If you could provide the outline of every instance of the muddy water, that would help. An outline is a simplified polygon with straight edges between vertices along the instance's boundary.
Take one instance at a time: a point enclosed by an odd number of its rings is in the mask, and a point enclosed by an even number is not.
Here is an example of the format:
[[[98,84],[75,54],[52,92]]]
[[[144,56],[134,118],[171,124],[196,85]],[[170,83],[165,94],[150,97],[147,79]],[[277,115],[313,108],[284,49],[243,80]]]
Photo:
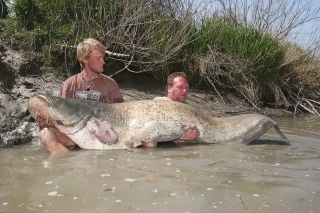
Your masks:
[[[290,141],[290,146],[281,140],[274,130],[270,130],[252,145],[248,146],[240,145],[187,145],[163,144],[155,149],[141,149],[131,152],[123,150],[108,151],[77,150],[68,154],[60,155],[49,155],[42,146],[36,143],[0,150],[0,212],[162,212],[178,212],[185,213],[214,212],[320,212],[320,143],[319,118],[301,117],[296,119],[290,118],[275,118]]]

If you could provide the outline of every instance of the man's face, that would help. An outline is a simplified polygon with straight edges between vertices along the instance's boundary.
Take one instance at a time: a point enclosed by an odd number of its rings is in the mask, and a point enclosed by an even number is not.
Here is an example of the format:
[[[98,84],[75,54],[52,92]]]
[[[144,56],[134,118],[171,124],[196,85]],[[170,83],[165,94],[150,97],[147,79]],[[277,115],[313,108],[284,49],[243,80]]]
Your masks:
[[[187,97],[189,85],[187,79],[181,76],[174,78],[173,85],[169,85],[168,88],[168,96],[171,100],[180,102],[184,103]]]
[[[105,63],[104,58],[104,54],[101,52],[95,49],[93,49],[91,53],[89,58],[88,59],[84,59],[83,62],[84,63],[86,68],[93,72],[98,73],[102,73],[103,71],[103,66]]]

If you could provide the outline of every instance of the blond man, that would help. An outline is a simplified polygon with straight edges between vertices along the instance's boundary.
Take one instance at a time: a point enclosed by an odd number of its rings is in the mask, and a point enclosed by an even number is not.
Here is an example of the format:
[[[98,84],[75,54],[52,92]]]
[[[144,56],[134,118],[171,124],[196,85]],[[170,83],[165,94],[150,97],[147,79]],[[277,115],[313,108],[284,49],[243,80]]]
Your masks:
[[[70,99],[76,98],[102,102],[107,103],[119,103],[124,101],[117,84],[114,80],[103,74],[103,67],[105,63],[104,59],[106,47],[98,41],[92,38],[88,38],[78,44],[77,49],[77,58],[82,68],[81,72],[68,78],[67,80],[62,83],[60,90],[59,96],[63,98]],[[62,153],[69,152],[70,148],[76,144],[64,134],[57,130],[46,118],[38,117],[37,119],[40,129],[39,136],[42,143],[47,150],[51,153]]]

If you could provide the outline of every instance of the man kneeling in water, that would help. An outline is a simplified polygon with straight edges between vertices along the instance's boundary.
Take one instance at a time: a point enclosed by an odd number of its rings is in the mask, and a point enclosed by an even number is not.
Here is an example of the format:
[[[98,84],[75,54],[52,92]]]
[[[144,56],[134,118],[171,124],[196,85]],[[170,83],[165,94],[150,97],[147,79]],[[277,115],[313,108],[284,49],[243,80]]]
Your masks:
[[[124,101],[117,84],[114,80],[103,74],[103,67],[105,63],[104,59],[106,47],[98,41],[92,38],[88,38],[78,44],[77,49],[77,57],[82,69],[81,73],[72,76],[62,83],[60,90],[59,96],[63,98],[70,99],[76,98],[85,99],[107,103],[119,103]],[[50,153],[62,153],[69,152],[69,148],[74,146],[76,144],[64,134],[57,129],[45,118],[38,116],[36,119],[39,125],[40,130],[39,135],[41,142]]]
[[[179,102],[184,103],[187,97],[189,86],[187,78],[187,75],[183,72],[176,72],[171,74],[170,74],[167,79],[167,83],[166,88],[167,96],[165,97],[157,97],[153,99],[155,100],[162,100],[175,101]],[[198,129],[197,129],[196,125],[192,124],[191,123],[190,129],[179,138],[180,140],[191,141],[195,140],[199,135],[200,134]]]

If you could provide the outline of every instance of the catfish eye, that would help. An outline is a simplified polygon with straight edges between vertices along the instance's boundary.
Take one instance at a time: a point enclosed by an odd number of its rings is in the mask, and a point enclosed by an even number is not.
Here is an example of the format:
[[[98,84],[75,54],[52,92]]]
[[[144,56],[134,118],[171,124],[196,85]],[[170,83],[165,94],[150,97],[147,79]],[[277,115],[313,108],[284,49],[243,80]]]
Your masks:
[[[60,125],[63,125],[63,122],[60,120],[56,120],[56,123]]]

